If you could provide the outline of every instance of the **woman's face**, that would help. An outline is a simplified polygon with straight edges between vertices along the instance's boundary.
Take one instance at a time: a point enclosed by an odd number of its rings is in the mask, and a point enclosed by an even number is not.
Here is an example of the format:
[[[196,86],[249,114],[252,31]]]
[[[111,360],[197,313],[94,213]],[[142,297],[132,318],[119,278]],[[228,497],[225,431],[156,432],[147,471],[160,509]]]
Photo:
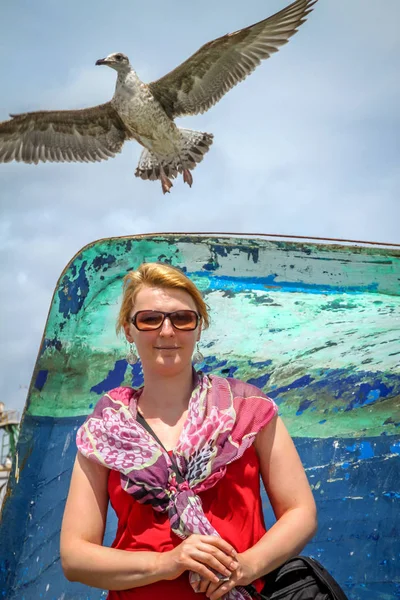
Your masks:
[[[173,327],[170,321],[167,317],[159,329],[151,331],[140,331],[131,323],[124,326],[127,341],[135,343],[144,372],[155,371],[165,375],[171,375],[191,366],[192,356],[196,342],[200,339],[201,331],[200,325],[193,331],[182,331]],[[130,313],[130,319],[139,311],[146,310],[156,310],[166,312],[172,312],[180,310],[190,310],[198,312],[196,305],[190,294],[182,290],[172,288],[168,289],[145,286],[141,288],[137,294],[134,305]]]

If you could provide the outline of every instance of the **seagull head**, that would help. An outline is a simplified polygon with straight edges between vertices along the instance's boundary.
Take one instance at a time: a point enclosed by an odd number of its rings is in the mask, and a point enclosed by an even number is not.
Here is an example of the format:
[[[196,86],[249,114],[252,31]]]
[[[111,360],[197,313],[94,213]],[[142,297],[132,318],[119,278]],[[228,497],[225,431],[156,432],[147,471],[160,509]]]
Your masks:
[[[128,57],[122,53],[113,53],[102,59],[97,60],[95,64],[98,65],[105,65],[110,67],[118,71],[123,71],[129,69],[130,65]]]

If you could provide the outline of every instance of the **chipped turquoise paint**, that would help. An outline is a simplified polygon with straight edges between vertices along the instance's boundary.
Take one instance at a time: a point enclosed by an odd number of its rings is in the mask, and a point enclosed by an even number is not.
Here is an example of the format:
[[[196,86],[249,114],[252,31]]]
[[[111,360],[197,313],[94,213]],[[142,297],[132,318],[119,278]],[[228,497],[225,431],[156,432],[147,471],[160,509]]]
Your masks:
[[[207,273],[193,273],[192,275],[197,278],[206,280],[206,284],[200,287],[204,290],[210,291],[217,290],[230,290],[238,292],[253,290],[265,291],[266,288],[271,287],[275,288],[288,292],[300,292],[305,291],[316,294],[327,293],[337,294],[345,292],[346,294],[357,293],[373,292],[377,291],[377,283],[366,286],[339,286],[334,286],[309,283],[302,282],[298,283],[281,280],[277,280],[277,275],[271,275],[267,277],[245,278],[240,279],[231,277],[220,277],[216,276],[211,279]],[[325,307],[331,310],[342,307],[340,301],[335,301]],[[348,308],[356,308],[356,305],[349,305]]]

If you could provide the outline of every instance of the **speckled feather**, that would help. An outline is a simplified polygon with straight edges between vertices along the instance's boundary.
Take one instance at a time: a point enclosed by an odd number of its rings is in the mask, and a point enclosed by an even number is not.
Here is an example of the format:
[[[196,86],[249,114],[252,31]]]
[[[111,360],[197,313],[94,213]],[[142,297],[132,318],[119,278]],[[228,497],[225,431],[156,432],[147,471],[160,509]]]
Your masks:
[[[163,106],[170,118],[193,114],[204,113],[215,104],[233,87],[253,72],[263,59],[269,58],[271,54],[278,51],[298,29],[312,9],[317,0],[298,0],[281,11],[266,19],[248,27],[221,37],[204,45],[191,57],[175,69],[160,79],[149,84],[150,90]]]
[[[83,110],[43,111],[12,115],[10,120],[0,123],[0,162],[21,161],[28,163],[49,162],[90,162],[106,160],[120,152],[125,141],[133,138],[144,147],[135,175],[144,179],[161,179],[163,192],[168,192],[172,186],[171,179],[182,173],[185,182],[191,186],[193,179],[190,171],[202,160],[212,143],[212,134],[178,128],[174,122],[175,117],[205,112],[220,100],[224,94],[250,74],[259,64],[286,43],[304,21],[317,0],[297,0],[273,16],[255,24],[207,43],[181,65],[160,79],[149,84],[143,83],[132,68],[126,55],[119,53],[112,54],[96,63],[110,66],[119,72],[114,95],[110,102]]]
[[[95,107],[80,110],[52,111],[42,111],[13,115],[11,120],[0,123],[0,162],[21,161],[28,163],[48,162],[94,162],[109,158],[120,152],[126,137],[125,128],[118,114],[109,102]]]

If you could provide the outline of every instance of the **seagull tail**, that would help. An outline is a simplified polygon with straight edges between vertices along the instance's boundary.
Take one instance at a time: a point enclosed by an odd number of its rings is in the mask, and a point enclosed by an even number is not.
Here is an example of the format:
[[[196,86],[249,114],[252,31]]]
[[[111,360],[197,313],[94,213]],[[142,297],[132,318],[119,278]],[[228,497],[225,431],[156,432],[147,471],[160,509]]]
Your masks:
[[[213,135],[197,131],[187,129],[179,128],[180,136],[180,147],[178,152],[172,156],[160,156],[153,153],[145,148],[141,154],[135,175],[145,180],[156,180],[161,179],[162,174],[170,178],[175,178],[178,174],[188,170],[193,170],[199,162],[201,162],[213,142]]]

